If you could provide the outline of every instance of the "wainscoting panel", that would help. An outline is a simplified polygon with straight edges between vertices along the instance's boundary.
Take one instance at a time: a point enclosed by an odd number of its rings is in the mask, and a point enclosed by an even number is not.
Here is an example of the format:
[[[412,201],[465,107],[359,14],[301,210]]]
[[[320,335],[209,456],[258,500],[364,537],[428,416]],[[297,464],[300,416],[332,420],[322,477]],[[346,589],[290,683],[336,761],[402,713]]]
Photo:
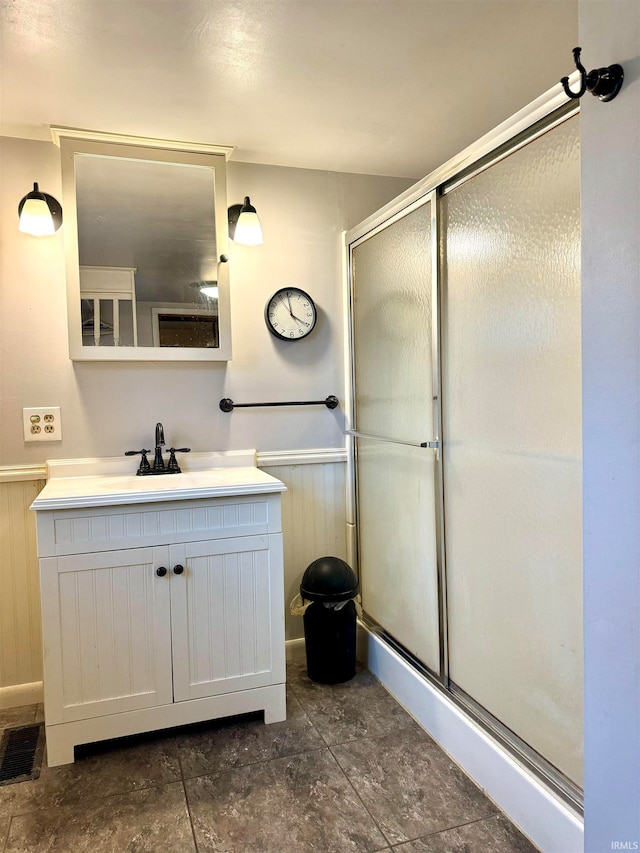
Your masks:
[[[28,508],[45,484],[41,465],[0,469],[0,709],[42,700],[42,657],[40,619],[40,595],[35,530],[35,515]],[[298,592],[301,579],[308,564],[320,556],[331,555],[347,559],[345,498],[346,452],[340,449],[321,449],[310,451],[291,451],[258,455],[258,463],[264,470],[283,481],[289,490],[282,494],[284,543],[286,638],[294,641],[304,635],[302,618],[289,616],[289,603]]]
[[[29,507],[44,485],[44,480],[28,480],[6,481],[2,479],[0,484],[0,708],[10,703],[8,688],[31,685],[42,680],[42,660],[39,582],[35,530],[35,518]]]
[[[284,571],[286,640],[292,640],[302,637],[304,633],[302,617],[289,615],[289,604],[298,592],[302,576],[307,566],[316,558],[329,555],[347,559],[345,482],[346,464],[342,461],[311,464],[260,465],[264,470],[284,482],[288,490],[282,494],[282,522],[284,538]]]

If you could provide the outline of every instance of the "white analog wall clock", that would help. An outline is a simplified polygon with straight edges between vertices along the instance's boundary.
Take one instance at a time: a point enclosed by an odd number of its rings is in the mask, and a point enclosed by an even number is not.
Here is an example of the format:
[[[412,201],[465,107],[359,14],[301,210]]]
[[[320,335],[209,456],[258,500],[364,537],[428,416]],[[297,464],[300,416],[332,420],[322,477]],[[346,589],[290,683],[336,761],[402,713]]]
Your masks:
[[[268,329],[277,339],[292,341],[301,340],[309,335],[315,326],[317,318],[317,310],[313,299],[304,291],[297,287],[281,288],[274,293],[268,301],[265,308],[265,321]]]

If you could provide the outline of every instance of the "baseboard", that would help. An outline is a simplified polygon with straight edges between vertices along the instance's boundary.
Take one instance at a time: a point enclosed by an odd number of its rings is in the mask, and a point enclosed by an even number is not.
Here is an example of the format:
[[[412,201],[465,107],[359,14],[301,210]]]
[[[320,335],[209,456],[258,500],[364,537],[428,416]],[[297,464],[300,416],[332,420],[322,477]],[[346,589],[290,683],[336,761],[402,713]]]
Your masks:
[[[25,705],[43,703],[43,684],[41,681],[0,688],[0,710],[4,709],[8,709]]]
[[[285,644],[286,650],[286,660],[290,660],[299,659],[305,656],[305,642],[304,638],[296,638],[298,639],[287,640]]]
[[[584,821],[521,765],[443,693],[427,681],[386,643],[359,623],[358,653],[360,658],[394,696],[451,757],[544,853],[580,853],[584,848]]]

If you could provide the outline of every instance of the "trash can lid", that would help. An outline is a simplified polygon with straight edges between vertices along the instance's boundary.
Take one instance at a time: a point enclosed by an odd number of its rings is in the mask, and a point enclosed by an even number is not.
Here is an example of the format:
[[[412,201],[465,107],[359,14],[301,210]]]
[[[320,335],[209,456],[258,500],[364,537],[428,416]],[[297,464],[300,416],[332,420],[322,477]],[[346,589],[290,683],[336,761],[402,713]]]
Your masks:
[[[339,558],[331,556],[326,556],[317,559],[310,564],[303,575],[300,587],[301,598],[312,601],[333,602],[345,601],[354,597],[358,591],[358,581],[352,569],[346,562]]]

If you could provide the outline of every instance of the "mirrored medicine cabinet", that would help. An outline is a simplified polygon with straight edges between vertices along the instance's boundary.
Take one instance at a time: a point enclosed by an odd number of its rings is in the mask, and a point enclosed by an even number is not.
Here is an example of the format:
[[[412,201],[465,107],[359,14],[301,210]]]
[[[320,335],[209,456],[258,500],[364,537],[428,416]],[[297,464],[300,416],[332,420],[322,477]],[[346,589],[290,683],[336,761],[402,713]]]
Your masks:
[[[219,261],[227,252],[226,160],[233,149],[220,146],[168,142],[52,127],[52,136],[61,149],[69,341],[70,359],[88,361],[225,361],[231,359],[231,341],[228,263]]]

